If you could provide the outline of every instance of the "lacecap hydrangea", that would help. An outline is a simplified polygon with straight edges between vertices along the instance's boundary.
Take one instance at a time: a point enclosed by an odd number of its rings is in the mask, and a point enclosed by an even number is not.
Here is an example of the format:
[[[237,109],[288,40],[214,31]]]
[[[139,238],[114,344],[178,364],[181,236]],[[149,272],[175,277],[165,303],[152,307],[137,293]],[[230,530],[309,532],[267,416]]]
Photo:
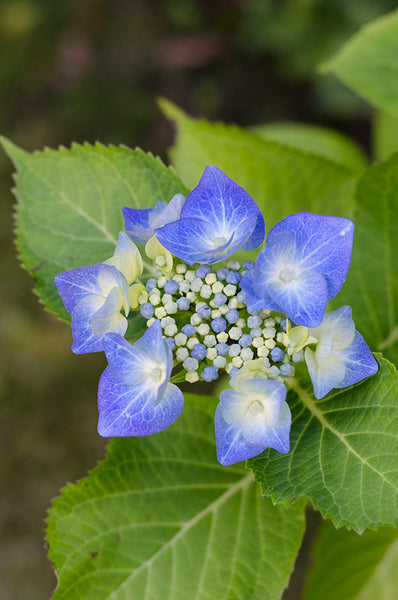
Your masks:
[[[109,364],[100,378],[98,394],[99,421],[98,430],[101,436],[144,436],[161,431],[173,423],[183,411],[184,397],[176,382],[212,382],[225,374],[229,379],[215,413],[215,431],[218,461],[228,465],[256,456],[269,447],[286,454],[289,450],[291,415],[286,398],[297,364],[305,361],[316,399],[321,399],[333,389],[350,386],[377,372],[377,363],[361,335],[357,332],[348,305],[326,313],[328,301],[338,293],[345,280],[350,265],[354,226],[349,219],[302,212],[286,217],[271,229],[255,261],[240,262],[232,256],[239,250],[254,250],[263,243],[265,235],[264,219],[256,203],[246,191],[215,166],[207,166],[197,186],[185,197],[177,193],[167,204],[154,198],[154,209],[123,208],[126,233],[121,231],[113,256],[99,264],[85,266],[57,275],[54,281],[72,320],[73,352],[80,353],[104,351]],[[141,319],[146,327],[144,334],[132,344],[125,336],[136,325]],[[152,272],[144,277],[143,254]],[[135,243],[146,247],[140,251]]]

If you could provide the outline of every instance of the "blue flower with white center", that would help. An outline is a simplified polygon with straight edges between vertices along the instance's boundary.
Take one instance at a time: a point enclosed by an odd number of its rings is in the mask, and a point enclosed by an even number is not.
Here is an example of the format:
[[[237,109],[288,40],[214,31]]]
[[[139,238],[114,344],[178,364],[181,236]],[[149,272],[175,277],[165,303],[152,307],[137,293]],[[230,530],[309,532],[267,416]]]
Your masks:
[[[251,250],[257,247],[262,243],[264,236],[264,219],[259,209],[250,195],[215,166],[207,166],[199,183],[187,197],[181,211],[180,218],[163,226],[155,229],[155,234],[159,242],[174,255],[188,262],[209,264],[216,263],[230,256],[239,249]]]
[[[286,401],[286,388],[283,382],[257,378],[255,379],[247,379],[240,384],[239,389],[224,390],[220,396],[220,402],[216,409],[215,420],[215,429],[217,449],[217,458],[222,465],[230,465],[256,456],[267,448],[273,448],[284,454],[289,451],[289,439],[291,423],[291,413]]]
[[[287,217],[271,229],[267,237],[266,245],[259,254],[254,268],[243,276],[241,284],[246,293],[247,304],[249,309],[265,308],[284,313],[296,324],[311,327],[319,325],[325,312],[328,300],[334,297],[340,289],[345,279],[350,264],[354,225],[349,219],[306,213],[299,213]]]
[[[167,343],[163,340],[160,321],[156,320],[140,339],[132,345],[119,335],[109,333],[104,339],[104,348],[109,364],[101,376],[98,392],[98,407],[99,411],[98,432],[102,437],[121,436],[143,436],[158,432],[166,428],[174,422],[182,412],[184,400],[182,392],[173,384],[169,383],[173,362],[172,353]]]
[[[125,206],[122,211],[124,218],[126,231],[130,238],[144,246],[154,235],[155,229],[173,221],[179,219],[181,211],[185,201],[185,197],[181,194],[175,194],[168,204],[161,201],[156,202],[155,208],[145,209],[133,209]]]
[[[321,399],[330,391],[335,388],[342,388],[350,386],[377,372],[378,368],[377,362],[361,335],[356,331],[349,306],[344,306],[336,310],[326,313],[319,327],[309,329],[309,335],[317,340],[315,351],[307,347],[305,351],[305,359],[313,385],[314,394],[317,399]]]
[[[111,332],[124,335],[127,329],[127,316],[129,312],[128,283],[125,277],[116,267],[105,264],[98,264],[77,268],[60,274],[55,277],[55,284],[63,302],[72,319],[72,328],[73,338],[72,351],[77,354],[102,351],[103,349],[104,336]]]

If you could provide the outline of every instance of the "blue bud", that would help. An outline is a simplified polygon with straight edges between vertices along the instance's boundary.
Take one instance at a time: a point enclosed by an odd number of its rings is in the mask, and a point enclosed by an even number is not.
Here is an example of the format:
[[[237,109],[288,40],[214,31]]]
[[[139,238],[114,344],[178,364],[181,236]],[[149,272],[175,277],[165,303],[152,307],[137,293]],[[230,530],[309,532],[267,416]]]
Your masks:
[[[217,279],[220,281],[226,280],[225,279],[229,271],[226,267],[222,267],[224,268],[221,268],[216,271]]]
[[[242,276],[241,275],[239,272],[235,271],[229,271],[227,275],[226,274],[226,279],[227,283],[233,284],[236,285],[240,281]]]
[[[187,324],[183,326],[181,330],[183,334],[184,334],[188,337],[192,336],[195,332],[196,331],[195,327],[190,324]]]
[[[249,334],[244,334],[240,337],[239,341],[239,345],[242,347],[249,347],[252,341],[252,336]]]
[[[148,292],[152,290],[156,285],[157,283],[155,278],[149,278],[146,283],[145,287]]]
[[[250,270],[254,268],[255,264],[253,261],[249,260],[248,260],[243,263],[243,270]]]
[[[143,317],[147,319],[150,319],[153,315],[154,311],[154,307],[149,303],[145,303],[140,306],[140,312]]]
[[[291,364],[289,363],[283,363],[280,367],[280,372],[281,376],[285,377],[289,377],[291,376],[293,372],[293,368]]]
[[[225,330],[227,325],[227,323],[225,319],[221,317],[215,317],[211,322],[211,328],[212,328],[214,332],[219,333]]]
[[[197,370],[198,368],[198,360],[194,358],[190,357],[188,357],[183,363],[183,367],[189,372],[193,372]]]
[[[178,309],[182,311],[186,311],[189,310],[190,306],[190,301],[185,297],[179,297],[176,302]]]
[[[164,340],[168,345],[171,350],[173,350],[175,347],[175,342],[174,338],[170,337],[165,337]]]
[[[270,354],[273,361],[275,362],[279,362],[283,360],[284,356],[284,352],[281,348],[277,347],[275,347],[271,352]]]
[[[237,367],[232,367],[231,371],[230,372],[230,377],[231,377],[240,371],[239,370]]]
[[[179,285],[175,280],[171,279],[166,282],[164,286],[164,290],[167,294],[171,294],[172,295],[176,293],[179,288]]]
[[[196,275],[197,277],[202,279],[206,277],[206,275],[210,273],[211,272],[211,268],[209,265],[205,264],[201,265],[200,265],[196,271]]]
[[[225,356],[227,355],[229,350],[229,346],[225,343],[217,343],[215,347],[218,355],[221,356]]]
[[[247,320],[247,324],[249,328],[256,328],[261,325],[261,323],[262,321],[260,317],[256,316],[249,316]]]
[[[205,304],[201,304],[197,309],[197,314],[198,314],[200,318],[205,319],[209,318],[211,314],[211,310],[209,306]]]
[[[225,315],[226,320],[230,323],[234,323],[238,321],[239,319],[239,314],[238,310],[234,309],[230,309]]]
[[[218,377],[218,370],[213,366],[206,366],[203,370],[201,374],[202,379],[208,382],[215,381]]]
[[[235,343],[230,346],[229,345],[229,349],[228,353],[230,357],[235,357],[239,355],[241,351],[241,346],[237,343]]]
[[[194,345],[191,351],[191,353],[192,357],[198,359],[198,360],[202,360],[206,357],[207,351],[207,349],[205,345],[201,343],[199,343]]]
[[[236,298],[237,296],[238,301],[242,303],[246,303],[246,295],[244,290],[242,290],[237,294]]]
[[[281,320],[280,325],[284,332],[285,331],[286,333],[287,321],[285,318]]]
[[[251,315],[254,315],[255,316],[260,314],[261,310],[262,309],[255,309],[249,310],[249,308],[247,308],[247,312]]]
[[[214,303],[218,306],[222,306],[226,303],[227,299],[226,295],[222,293],[216,293],[214,297]]]

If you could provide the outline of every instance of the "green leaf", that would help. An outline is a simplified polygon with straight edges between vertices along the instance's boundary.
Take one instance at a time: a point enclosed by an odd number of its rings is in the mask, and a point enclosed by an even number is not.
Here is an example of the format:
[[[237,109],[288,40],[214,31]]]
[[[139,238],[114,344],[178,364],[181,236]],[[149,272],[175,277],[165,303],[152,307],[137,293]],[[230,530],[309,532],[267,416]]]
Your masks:
[[[263,493],[272,497],[273,501],[287,505],[303,495],[311,499],[315,508],[321,511],[324,518],[331,518],[336,526],[346,526],[360,532],[367,528],[398,525],[398,507],[397,503],[398,483],[397,457],[398,453],[398,375],[393,365],[383,358],[379,358],[379,372],[362,383],[347,389],[335,390],[322,400],[316,401],[308,385],[302,385],[296,380],[292,380],[288,400],[292,413],[291,451],[285,455],[269,449],[259,457],[248,462],[249,467],[253,470],[256,481],[261,483]]]
[[[382,112],[377,112],[374,118],[373,127],[373,137],[374,153],[376,160],[381,161],[389,157],[391,153],[398,150],[398,117],[394,117]]]
[[[324,524],[315,545],[313,564],[304,595],[304,600],[333,600],[337,599],[342,600],[396,600],[398,587],[398,540],[397,531],[390,529],[383,529],[376,533],[367,531],[361,536],[343,529],[336,531],[330,524]]]
[[[53,504],[48,519],[49,554],[55,566],[60,583],[53,600],[164,600],[169,597],[178,600],[204,600],[210,598],[221,600],[277,600],[286,585],[298,551],[304,528],[303,503],[298,503],[288,511],[281,507],[274,507],[268,499],[263,500],[252,480],[252,476],[239,467],[225,468],[216,462],[213,423],[214,402],[210,398],[187,396],[183,414],[172,427],[159,434],[143,438],[126,438],[112,441],[106,458],[87,477],[76,484],[67,486]]]
[[[289,214],[301,211],[305,211],[349,217],[352,211],[355,176],[352,171],[327,159],[302,152],[293,148],[263,139],[235,126],[229,126],[191,119],[168,101],[162,100],[161,106],[165,114],[177,123],[177,138],[175,147],[171,151],[172,161],[186,185],[191,188],[196,185],[206,164],[215,164],[249,192],[262,210],[266,220],[267,229]]]
[[[168,201],[176,192],[187,192],[178,177],[157,158],[138,150],[132,150],[126,147],[105,147],[99,144],[94,146],[73,144],[71,149],[61,148],[56,151],[47,149],[42,152],[27,153],[2,137],[3,147],[17,169],[16,179],[17,215],[17,244],[23,264],[37,281],[36,291],[46,308],[64,319],[69,319],[53,282],[54,276],[60,272],[84,265],[100,262],[112,255],[119,231],[124,228],[121,207],[126,206],[145,208],[154,205],[156,200]]]
[[[394,116],[398,116],[398,10],[380,18],[366,26],[350,39],[334,57],[324,65],[324,69],[331,72],[341,79],[344,83],[375,106],[389,113]]]
[[[356,206],[353,218],[355,225],[353,257],[349,273],[341,292],[334,302],[335,307],[345,304],[352,306],[354,320],[358,329],[372,349],[381,351],[396,364],[398,360],[398,222],[396,216],[398,212],[398,153],[394,153],[386,162],[371,167],[360,180],[356,194]]]
[[[281,122],[257,126],[250,129],[253,133],[267,140],[274,141],[287,146],[309,153],[323,157],[356,171],[361,171],[366,167],[367,163],[366,157],[360,148],[351,139],[332,129],[308,124],[289,122]]]

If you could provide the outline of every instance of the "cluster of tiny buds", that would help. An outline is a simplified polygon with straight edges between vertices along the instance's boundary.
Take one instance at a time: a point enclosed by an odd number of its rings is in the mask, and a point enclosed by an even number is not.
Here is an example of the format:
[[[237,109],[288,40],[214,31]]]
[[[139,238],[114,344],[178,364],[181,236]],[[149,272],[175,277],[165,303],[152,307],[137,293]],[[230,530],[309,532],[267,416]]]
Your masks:
[[[192,383],[201,380],[209,382],[217,379],[221,370],[232,376],[241,368],[256,359],[263,359],[268,378],[280,380],[294,375],[294,363],[303,360],[303,352],[287,353],[286,320],[269,310],[248,311],[245,302],[245,292],[239,287],[243,273],[255,265],[251,260],[243,264],[233,259],[226,265],[213,271],[209,265],[200,265],[195,269],[183,263],[176,264],[175,270],[164,275],[161,262],[164,257],[160,256],[155,261],[157,268],[156,277],[149,279],[146,284],[147,296],[139,298],[141,315],[146,319],[148,328],[157,318],[161,321],[164,336],[175,356],[175,364],[181,364],[185,373],[185,381]]]

